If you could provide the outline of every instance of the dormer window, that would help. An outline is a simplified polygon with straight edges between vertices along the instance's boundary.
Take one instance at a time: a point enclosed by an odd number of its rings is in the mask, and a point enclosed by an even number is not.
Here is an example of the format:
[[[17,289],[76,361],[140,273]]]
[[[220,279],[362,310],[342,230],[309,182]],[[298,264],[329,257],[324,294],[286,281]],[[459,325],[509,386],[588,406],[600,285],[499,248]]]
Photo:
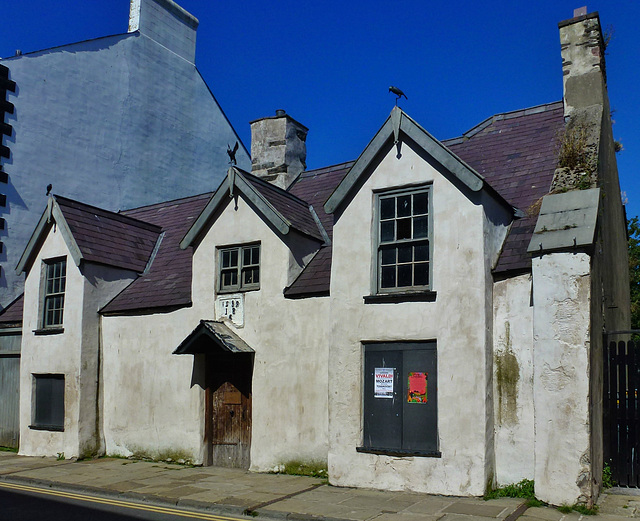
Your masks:
[[[44,276],[43,307],[42,326],[44,329],[53,328],[60,328],[63,324],[63,316],[65,295],[66,279],[66,258],[59,259],[47,260],[44,263]]]
[[[420,188],[404,189],[381,193],[377,195],[378,246],[377,251],[377,293],[401,292],[430,290],[430,244],[431,231],[430,218],[430,188],[425,186]]]
[[[219,249],[219,263],[218,278],[219,282],[218,287],[220,292],[246,291],[259,289],[260,277],[260,244],[253,244],[251,245],[239,246]]]

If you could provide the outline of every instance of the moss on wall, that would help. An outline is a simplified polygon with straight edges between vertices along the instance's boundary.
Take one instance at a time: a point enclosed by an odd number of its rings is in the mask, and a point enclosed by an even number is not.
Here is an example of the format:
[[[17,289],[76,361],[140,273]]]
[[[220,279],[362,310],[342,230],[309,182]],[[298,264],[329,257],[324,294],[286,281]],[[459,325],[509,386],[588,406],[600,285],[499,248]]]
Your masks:
[[[512,425],[517,423],[517,400],[518,390],[517,388],[520,377],[520,370],[517,358],[513,352],[510,330],[510,322],[505,322],[505,335],[502,341],[502,346],[496,352],[494,358],[498,400],[498,423],[501,425]]]

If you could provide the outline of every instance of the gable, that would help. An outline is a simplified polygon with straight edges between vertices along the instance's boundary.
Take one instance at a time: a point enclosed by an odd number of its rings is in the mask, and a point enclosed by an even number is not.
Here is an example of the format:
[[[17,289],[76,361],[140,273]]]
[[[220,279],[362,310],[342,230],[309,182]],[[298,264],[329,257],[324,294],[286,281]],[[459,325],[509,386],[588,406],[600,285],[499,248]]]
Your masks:
[[[16,268],[17,272],[28,271],[46,237],[53,226],[59,230],[76,266],[80,266],[83,261],[97,263],[138,272],[144,271],[159,239],[160,230],[157,226],[59,196],[51,196],[48,201],[46,210],[42,215]]]
[[[325,203],[325,211],[331,214],[348,203],[358,187],[370,173],[372,167],[381,154],[389,148],[391,144],[396,146],[398,159],[402,154],[403,141],[411,140],[425,153],[453,176],[461,183],[473,192],[477,192],[483,189],[488,189],[493,196],[508,207],[508,203],[485,183],[484,178],[425,130],[399,108],[395,106],[391,114],[385,123],[359,157],[343,180]]]
[[[240,193],[261,217],[283,235],[287,235],[291,228],[307,236],[322,242],[327,241],[327,236],[318,217],[313,208],[290,193],[233,166],[229,168],[227,178],[222,182],[209,202],[180,243],[180,247],[184,249],[192,245],[212,226],[218,211],[236,194]]]

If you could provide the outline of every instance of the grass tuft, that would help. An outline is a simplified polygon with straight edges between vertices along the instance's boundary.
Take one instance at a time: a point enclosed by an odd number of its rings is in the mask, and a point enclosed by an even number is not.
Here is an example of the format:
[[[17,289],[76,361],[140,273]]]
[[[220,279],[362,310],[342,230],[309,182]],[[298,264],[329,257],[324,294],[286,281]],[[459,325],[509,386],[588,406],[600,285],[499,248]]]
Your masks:
[[[524,479],[519,482],[514,484],[510,484],[505,486],[490,490],[485,495],[484,500],[495,499],[502,497],[519,498],[535,500],[534,484],[533,480]]]

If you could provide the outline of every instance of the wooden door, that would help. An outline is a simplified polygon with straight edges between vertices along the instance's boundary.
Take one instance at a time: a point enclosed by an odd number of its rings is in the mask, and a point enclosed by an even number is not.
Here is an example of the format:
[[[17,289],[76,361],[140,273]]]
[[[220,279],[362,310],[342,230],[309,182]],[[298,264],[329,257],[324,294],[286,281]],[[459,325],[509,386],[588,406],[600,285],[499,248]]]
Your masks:
[[[215,466],[242,468],[248,469],[250,464],[251,423],[251,392],[252,360],[250,356],[242,354],[231,354],[215,358],[210,365],[210,385],[207,390],[207,414],[208,464]]]

